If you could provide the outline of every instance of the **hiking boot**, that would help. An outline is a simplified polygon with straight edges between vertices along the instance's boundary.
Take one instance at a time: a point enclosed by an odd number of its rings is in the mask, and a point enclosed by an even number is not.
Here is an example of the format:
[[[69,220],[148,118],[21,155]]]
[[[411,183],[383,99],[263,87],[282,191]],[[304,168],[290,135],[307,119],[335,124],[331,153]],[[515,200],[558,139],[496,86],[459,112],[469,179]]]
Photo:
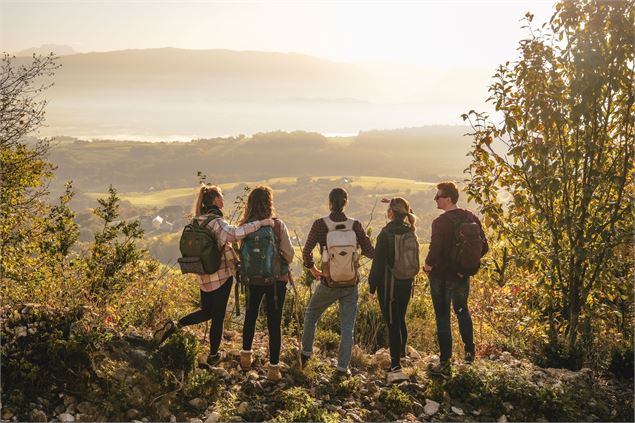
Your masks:
[[[240,365],[242,370],[245,371],[249,370],[253,362],[253,353],[250,349],[249,351],[241,350],[240,353]]]
[[[272,365],[274,364],[269,363],[268,367],[267,378],[270,381],[276,382],[281,380],[283,378],[282,377],[280,369],[280,365],[278,364]]]
[[[466,364],[471,364],[474,362],[475,356],[473,352],[466,352],[465,355],[464,360]]]
[[[207,364],[213,367],[217,365],[218,363],[224,359],[226,355],[224,351],[219,351],[215,354],[209,354],[207,359],[206,362]]]
[[[403,381],[408,379],[407,375],[402,371],[401,367],[397,367],[399,368],[392,368],[387,372],[386,381],[390,384]]]
[[[153,337],[154,342],[156,347],[158,347],[177,330],[177,325],[174,321],[170,320],[164,323],[158,330],[154,332]]]
[[[445,377],[449,377],[451,373],[451,360],[447,360],[439,363],[440,364],[430,366],[428,370],[433,375],[435,375]]]
[[[336,373],[335,371],[336,378],[338,378],[342,379],[350,377],[352,374],[350,370],[351,369],[340,370],[342,369],[336,368]]]

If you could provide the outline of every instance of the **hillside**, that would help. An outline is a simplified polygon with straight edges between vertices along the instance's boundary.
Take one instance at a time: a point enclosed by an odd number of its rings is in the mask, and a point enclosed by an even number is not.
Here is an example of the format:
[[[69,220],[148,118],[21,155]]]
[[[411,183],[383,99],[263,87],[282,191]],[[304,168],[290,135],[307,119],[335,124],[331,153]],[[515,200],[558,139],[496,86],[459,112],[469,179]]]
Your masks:
[[[150,187],[157,189],[180,188],[196,185],[196,172],[200,170],[216,183],[256,181],[276,177],[319,177],[331,175],[392,177],[434,182],[444,177],[459,179],[468,162],[467,154],[471,143],[470,138],[463,135],[469,130],[463,126],[433,126],[429,127],[360,132],[357,136],[329,138],[320,134],[301,131],[260,133],[247,137],[243,136],[207,139],[178,143],[163,143],[104,141],[87,142],[70,138],[57,138],[50,153],[50,160],[58,166],[54,188],[60,188],[65,180],[73,180],[79,192],[103,192],[111,184],[123,191],[147,192]]]
[[[97,345],[73,325],[74,321],[35,305],[2,310],[3,366],[21,357],[31,362],[34,370],[47,378],[32,379],[24,375],[24,368],[12,368],[3,385],[2,420],[37,421],[181,421],[213,423],[220,421],[395,421],[630,421],[633,417],[632,385],[586,368],[576,371],[542,368],[502,350],[485,352],[470,366],[457,362],[450,379],[431,378],[426,371],[427,364],[439,359],[435,356],[423,355],[410,346],[404,362],[409,379],[397,385],[386,384],[384,369],[390,361],[385,348],[370,353],[358,347],[354,347],[352,363],[353,377],[337,378],[333,369],[338,343],[327,337],[318,338],[318,354],[303,371],[298,368],[296,339],[284,337],[282,359],[283,379],[277,383],[266,380],[265,371],[267,338],[265,333],[260,333],[254,346],[256,361],[249,372],[239,370],[240,333],[226,329],[223,342],[229,354],[218,366],[210,367],[205,364],[205,340],[188,332],[177,333],[161,349],[154,349],[147,332],[125,334],[111,331],[99,334],[104,341]],[[58,362],[42,361],[42,351],[53,346]],[[50,331],[35,331],[36,326]]]

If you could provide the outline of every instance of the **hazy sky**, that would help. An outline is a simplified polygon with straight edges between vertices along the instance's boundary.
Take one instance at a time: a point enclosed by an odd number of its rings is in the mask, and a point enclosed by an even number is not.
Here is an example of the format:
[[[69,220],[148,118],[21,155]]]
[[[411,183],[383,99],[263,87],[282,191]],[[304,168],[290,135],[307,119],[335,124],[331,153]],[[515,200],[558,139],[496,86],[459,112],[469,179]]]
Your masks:
[[[365,1],[327,2],[289,1],[285,2],[189,1],[101,1],[87,0],[67,1],[0,0],[1,29],[0,50],[13,52],[50,43],[68,45],[79,52],[116,50],[129,48],[172,47],[199,49],[222,48],[226,49],[295,52],[341,61],[387,61],[439,67],[475,67],[493,69],[500,63],[514,58],[518,40],[526,34],[519,21],[528,10],[534,12],[537,22],[545,22],[552,15],[553,1],[438,1],[378,2]]]

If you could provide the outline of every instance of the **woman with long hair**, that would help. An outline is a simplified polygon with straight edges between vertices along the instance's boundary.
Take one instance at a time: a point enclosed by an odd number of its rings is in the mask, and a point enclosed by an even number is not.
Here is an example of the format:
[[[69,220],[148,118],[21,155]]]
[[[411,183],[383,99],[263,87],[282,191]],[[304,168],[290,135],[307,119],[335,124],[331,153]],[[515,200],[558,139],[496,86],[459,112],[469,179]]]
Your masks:
[[[240,353],[240,364],[242,369],[246,371],[250,368],[253,362],[253,355],[252,346],[260,305],[264,296],[266,303],[266,312],[269,341],[269,362],[267,376],[268,380],[277,381],[281,379],[279,364],[279,359],[281,344],[281,323],[283,307],[286,291],[286,285],[289,280],[289,264],[293,261],[294,253],[287,228],[283,221],[274,217],[276,213],[273,202],[273,191],[268,186],[258,186],[250,192],[244,212],[240,221],[240,225],[247,225],[251,222],[274,218],[273,231],[277,257],[271,257],[271,260],[279,260],[279,269],[275,269],[279,273],[268,279],[254,277],[250,279],[244,274],[247,292],[247,306],[243,330],[243,347]],[[243,254],[243,250],[244,245],[241,249],[241,257]],[[243,266],[247,265],[243,259]],[[246,250],[244,254],[250,254]]]
[[[221,252],[220,268],[212,274],[205,274],[197,275],[200,291],[200,309],[193,312],[181,318],[178,322],[168,321],[154,334],[154,339],[158,346],[165,341],[177,328],[200,323],[211,320],[210,331],[210,353],[207,360],[208,364],[215,365],[226,355],[219,350],[223,331],[224,319],[234,277],[236,273],[238,260],[236,252],[232,248],[231,243],[239,240],[265,226],[273,226],[273,220],[267,217],[250,221],[237,227],[230,225],[223,217],[224,198],[220,187],[205,183],[200,189],[194,207],[194,218],[201,224],[211,218],[206,226],[215,237]]]
[[[369,276],[369,290],[373,298],[376,291],[380,307],[388,328],[391,365],[387,372],[387,381],[391,383],[407,379],[401,368],[401,358],[406,356],[407,329],[405,318],[408,304],[411,296],[414,279],[419,270],[418,243],[415,233],[416,216],[412,212],[409,203],[400,197],[382,201],[390,203],[387,212],[388,223],[381,231],[377,238],[374,257]]]

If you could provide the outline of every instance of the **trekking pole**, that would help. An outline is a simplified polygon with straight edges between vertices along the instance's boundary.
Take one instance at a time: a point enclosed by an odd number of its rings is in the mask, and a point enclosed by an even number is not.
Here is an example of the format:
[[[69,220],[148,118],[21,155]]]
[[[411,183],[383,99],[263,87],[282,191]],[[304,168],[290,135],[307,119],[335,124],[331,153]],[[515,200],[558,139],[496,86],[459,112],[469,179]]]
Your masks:
[[[293,278],[291,271],[288,272],[289,277],[289,281],[293,290],[295,300],[297,304],[294,303],[292,307],[294,311],[296,323],[296,334],[298,345],[297,354],[297,358],[300,371],[304,370],[303,369],[301,355],[301,350],[302,346],[301,339],[301,329],[299,311],[297,305],[299,302],[300,298],[295,284]]]

